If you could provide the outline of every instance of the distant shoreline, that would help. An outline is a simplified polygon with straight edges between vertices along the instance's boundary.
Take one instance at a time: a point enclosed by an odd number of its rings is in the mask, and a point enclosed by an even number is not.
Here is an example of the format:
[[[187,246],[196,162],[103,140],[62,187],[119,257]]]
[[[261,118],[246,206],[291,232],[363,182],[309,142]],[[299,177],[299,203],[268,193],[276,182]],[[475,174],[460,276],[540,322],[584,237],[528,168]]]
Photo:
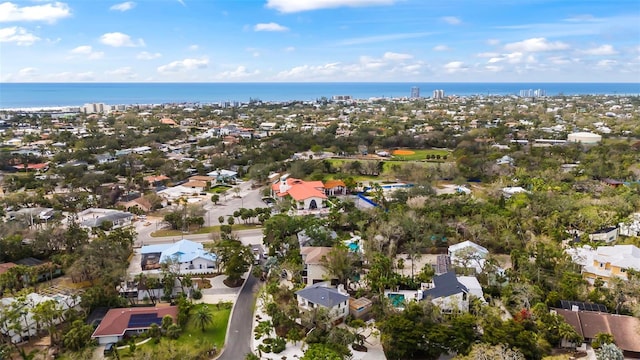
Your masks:
[[[431,97],[434,90],[444,90],[444,96],[519,96],[522,91],[534,91],[541,90],[546,96],[607,95],[635,96],[640,94],[640,83],[595,83],[581,82],[575,83],[517,82],[440,82],[436,83],[414,82],[316,82],[306,83],[300,82],[210,83],[149,82],[143,83],[100,82],[75,82],[71,83],[0,83],[0,109],[54,109],[79,107],[88,103],[102,103],[110,105],[150,105],[171,103],[206,104],[220,104],[231,106],[255,100],[278,103],[296,101],[313,101],[323,98],[331,99],[334,95],[347,95],[354,99],[399,98],[410,97],[412,88],[419,88],[420,97]]]

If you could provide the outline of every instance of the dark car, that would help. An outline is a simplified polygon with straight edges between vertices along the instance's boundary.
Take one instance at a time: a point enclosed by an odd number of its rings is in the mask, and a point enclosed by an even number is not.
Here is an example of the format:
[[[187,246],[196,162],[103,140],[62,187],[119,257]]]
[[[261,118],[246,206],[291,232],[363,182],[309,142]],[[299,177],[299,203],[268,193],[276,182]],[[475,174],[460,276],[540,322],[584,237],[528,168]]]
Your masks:
[[[104,355],[111,355],[109,354],[113,353],[115,347],[115,343],[109,343],[105,345],[105,348],[103,352]]]

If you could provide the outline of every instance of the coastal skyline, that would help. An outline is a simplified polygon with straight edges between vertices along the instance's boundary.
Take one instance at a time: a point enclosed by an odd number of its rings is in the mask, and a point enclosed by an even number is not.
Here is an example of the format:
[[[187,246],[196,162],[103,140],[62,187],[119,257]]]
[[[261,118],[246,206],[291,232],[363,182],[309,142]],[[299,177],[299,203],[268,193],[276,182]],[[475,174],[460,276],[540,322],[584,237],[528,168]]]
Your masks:
[[[435,3],[418,0],[260,0],[234,1],[173,0],[143,1],[59,1],[0,1],[0,82],[9,82],[389,82],[640,82],[640,6],[634,0],[594,1],[497,0],[492,2],[463,0]]]

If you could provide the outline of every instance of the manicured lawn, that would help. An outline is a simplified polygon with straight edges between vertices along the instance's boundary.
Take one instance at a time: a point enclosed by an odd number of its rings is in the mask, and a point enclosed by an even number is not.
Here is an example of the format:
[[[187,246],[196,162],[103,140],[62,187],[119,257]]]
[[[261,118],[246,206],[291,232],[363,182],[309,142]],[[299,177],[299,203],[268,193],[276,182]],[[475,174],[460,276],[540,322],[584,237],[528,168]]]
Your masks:
[[[205,333],[190,320],[180,337],[176,341],[177,343],[192,346],[196,346],[199,342],[200,338],[204,338],[216,346],[219,350],[223,347],[225,339],[229,317],[231,313],[232,303],[221,303],[219,306],[215,304],[196,304],[191,311],[191,315],[195,314],[196,310],[204,306],[207,306],[213,318],[213,322],[205,328]]]
[[[232,189],[232,187],[227,185],[216,185],[207,192],[217,194],[223,193],[231,189]]]
[[[127,348],[119,351],[120,358],[134,359],[139,358],[140,354],[154,348],[163,348],[188,349],[189,353],[194,355],[202,349],[214,346],[220,352],[224,345],[229,318],[231,313],[232,303],[222,303],[220,304],[196,304],[191,311],[191,315],[195,314],[198,308],[207,306],[212,317],[212,323],[206,326],[204,331],[193,322],[193,318],[190,319],[186,326],[182,331],[178,339],[174,340],[162,337],[158,343],[150,341],[140,346],[133,355]]]

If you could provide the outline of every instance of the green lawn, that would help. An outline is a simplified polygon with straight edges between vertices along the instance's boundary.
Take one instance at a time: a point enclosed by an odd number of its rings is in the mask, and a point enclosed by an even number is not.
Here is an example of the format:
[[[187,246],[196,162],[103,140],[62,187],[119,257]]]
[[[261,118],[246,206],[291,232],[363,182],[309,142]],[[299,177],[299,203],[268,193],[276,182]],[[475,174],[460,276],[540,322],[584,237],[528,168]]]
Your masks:
[[[232,187],[227,185],[217,185],[215,186],[209,190],[208,191],[209,193],[216,194],[220,194],[232,189]]]
[[[232,303],[222,303],[218,305],[216,304],[196,304],[191,311],[191,315],[195,313],[197,309],[202,307],[207,306],[213,318],[213,322],[205,328],[205,332],[202,332],[201,328],[197,327],[191,320],[183,331],[182,335],[176,340],[177,343],[190,346],[191,347],[195,346],[200,342],[200,338],[205,338],[220,350],[224,345],[228,322],[231,313]]]
[[[175,352],[194,356],[203,349],[214,347],[218,349],[218,354],[223,347],[232,306],[232,303],[221,303],[219,306],[215,304],[196,304],[191,311],[192,315],[200,307],[207,306],[212,316],[212,323],[205,327],[205,331],[195,325],[191,320],[183,330],[179,338],[174,341],[163,336],[157,344],[153,340],[139,346],[133,354],[127,349],[118,350],[119,359],[138,359],[142,354],[152,350],[167,349],[171,349]]]
[[[182,236],[182,232],[178,230],[163,229],[155,231],[150,234],[151,237],[161,237]],[[201,228],[185,233],[185,235],[202,234],[207,234],[213,232],[220,232],[220,225],[215,226],[201,227]],[[261,225],[257,224],[234,224],[232,228],[233,231],[254,229],[261,228]]]

